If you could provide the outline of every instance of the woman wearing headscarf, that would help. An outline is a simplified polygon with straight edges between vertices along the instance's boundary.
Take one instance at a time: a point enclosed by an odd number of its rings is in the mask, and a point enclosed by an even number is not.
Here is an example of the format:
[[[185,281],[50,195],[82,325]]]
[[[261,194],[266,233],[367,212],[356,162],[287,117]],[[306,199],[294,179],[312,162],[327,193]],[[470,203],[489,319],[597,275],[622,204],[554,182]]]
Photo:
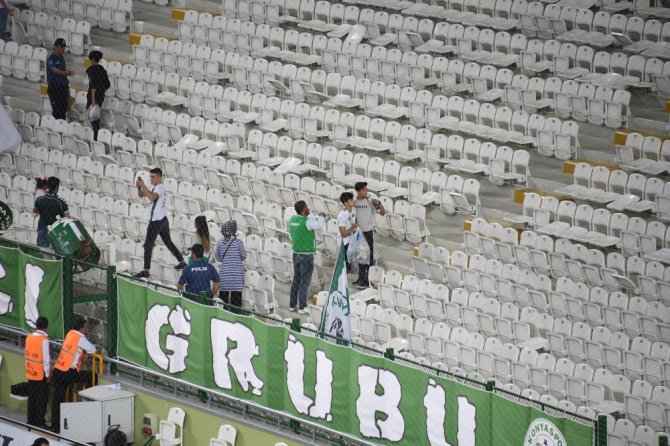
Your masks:
[[[230,311],[235,313],[239,313],[242,305],[242,293],[244,286],[244,267],[243,263],[247,257],[247,253],[243,243],[236,236],[237,228],[237,224],[235,220],[231,220],[222,224],[221,231],[223,238],[218,241],[215,255],[220,267],[219,271],[220,285],[219,297]]]

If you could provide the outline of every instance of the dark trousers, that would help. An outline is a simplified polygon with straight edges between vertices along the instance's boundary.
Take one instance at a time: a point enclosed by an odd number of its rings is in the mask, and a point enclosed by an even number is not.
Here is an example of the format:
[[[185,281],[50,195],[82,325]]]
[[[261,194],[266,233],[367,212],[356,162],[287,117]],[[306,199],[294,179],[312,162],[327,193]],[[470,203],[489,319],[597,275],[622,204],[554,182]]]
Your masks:
[[[293,253],[293,259],[294,273],[290,293],[290,303],[288,307],[302,309],[307,306],[306,300],[307,294],[311,281],[314,265],[314,255],[306,254]]]
[[[46,228],[41,228],[37,229],[37,246],[47,248],[49,247],[48,233],[48,229]]]
[[[94,141],[98,141],[97,140],[98,133],[101,127],[101,121],[98,119],[99,120],[91,121],[90,122],[93,132],[93,137]]]
[[[84,384],[88,386],[92,385],[92,373],[89,371],[78,371],[75,369],[70,369],[66,372],[56,369],[53,372],[53,380],[54,392],[51,410],[51,419],[52,427],[55,432],[60,432],[60,406],[63,401],[64,403],[67,386],[71,384]]]
[[[66,119],[66,114],[68,107],[69,91],[69,87],[65,86],[48,85],[48,97],[49,97],[52,109],[52,114],[55,119]]]
[[[27,423],[34,426],[45,426],[45,416],[48,402],[49,392],[49,385],[46,378],[42,380],[28,380],[28,388]]]
[[[219,293],[219,297],[224,303],[225,308],[229,311],[233,313],[240,314],[242,305],[242,291],[225,291],[221,290]]]
[[[161,220],[149,222],[144,246],[144,270],[150,270],[152,253],[155,244],[156,238],[160,235],[163,242],[172,254],[179,262],[183,262],[183,256],[171,240],[169,229],[169,222],[167,217],[165,217]]]
[[[359,265],[359,271],[357,283],[365,286],[369,285],[368,277],[369,267],[374,265],[374,244],[373,231],[362,232],[368,244],[370,249],[370,263],[367,265]]]

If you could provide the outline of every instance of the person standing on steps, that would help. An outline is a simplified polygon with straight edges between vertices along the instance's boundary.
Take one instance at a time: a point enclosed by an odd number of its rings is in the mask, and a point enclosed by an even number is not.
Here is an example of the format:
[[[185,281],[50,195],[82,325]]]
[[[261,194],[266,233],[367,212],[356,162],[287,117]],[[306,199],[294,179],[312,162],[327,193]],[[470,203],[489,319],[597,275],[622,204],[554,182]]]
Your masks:
[[[199,215],[195,217],[194,224],[195,226],[197,243],[201,244],[205,253],[201,256],[201,260],[208,264],[214,257],[214,254],[212,244],[212,239],[210,233],[206,215]],[[189,265],[192,261],[192,257],[187,257],[187,262]]]
[[[200,292],[206,292],[208,296],[216,297],[220,286],[219,275],[215,267],[203,259],[204,253],[203,245],[195,243],[190,249],[192,262],[183,269],[182,274],[178,281],[178,288],[181,292],[184,288],[186,292],[197,297],[199,296]]]
[[[47,91],[50,101],[52,109],[52,114],[55,119],[66,119],[66,115],[69,103],[68,103],[70,94],[68,77],[74,75],[74,71],[66,69],[66,64],[63,55],[67,45],[63,38],[57,38],[54,43],[53,48],[53,52],[47,57],[46,64],[46,76],[48,87]]]
[[[355,184],[356,197],[354,204],[356,218],[356,222],[361,230],[370,248],[370,261],[369,265],[359,265],[359,273],[358,278],[354,285],[357,285],[361,289],[369,287],[368,273],[370,266],[374,265],[374,239],[373,235],[374,223],[374,212],[378,211],[382,217],[385,213],[385,209],[381,202],[377,199],[369,198],[368,193],[367,182],[359,182]]]
[[[155,243],[157,237],[160,236],[164,244],[179,262],[174,269],[183,269],[186,265],[184,258],[172,241],[170,235],[169,222],[167,217],[166,204],[166,191],[162,181],[162,169],[153,167],[150,171],[151,190],[139,176],[136,182],[139,197],[146,197],[150,200],[149,211],[149,219],[144,246],[144,269],[133,276],[137,278],[148,278],[151,265],[152,254]]]
[[[355,214],[353,211],[354,207],[353,203],[354,195],[350,192],[343,192],[340,196],[340,201],[344,208],[338,215],[337,220],[338,229],[339,231],[337,235],[337,242],[338,246],[343,245],[346,253],[353,234],[358,227],[359,226],[355,223]],[[345,255],[345,259],[348,274],[351,269],[351,264],[347,261]]]
[[[6,36],[6,28],[8,21],[8,16],[12,13],[13,9],[9,6],[8,0],[0,0],[0,40],[5,40]]]
[[[107,72],[103,66],[98,63],[103,57],[102,51],[92,50],[88,56],[91,64],[86,70],[89,83],[87,94],[87,101],[86,108],[93,132],[93,140],[97,141],[98,132],[100,129],[100,116],[101,110],[105,97],[105,93],[111,86]]]
[[[247,252],[243,242],[236,237],[237,229],[237,224],[235,220],[230,220],[223,223],[221,229],[222,238],[217,243],[215,254],[216,259],[219,264],[219,277],[220,285],[219,298],[224,304],[225,308],[234,313],[240,313],[242,305],[242,294],[244,287],[244,262],[247,256]]]
[[[51,376],[51,365],[49,343],[46,331],[48,327],[48,318],[41,316],[36,319],[36,331],[26,337],[25,346],[25,359],[26,377],[29,383],[27,417],[27,424],[46,429],[45,417],[49,395],[49,383]]]
[[[301,199],[294,204],[296,215],[293,215],[289,221],[289,230],[291,238],[293,257],[294,273],[291,286],[289,308],[292,312],[298,310],[298,314],[309,315],[309,311],[306,300],[308,289],[310,285],[314,267],[314,257],[316,253],[317,243],[315,231],[325,227],[325,214],[321,213],[317,219],[313,219],[308,218],[310,211],[306,202]]]

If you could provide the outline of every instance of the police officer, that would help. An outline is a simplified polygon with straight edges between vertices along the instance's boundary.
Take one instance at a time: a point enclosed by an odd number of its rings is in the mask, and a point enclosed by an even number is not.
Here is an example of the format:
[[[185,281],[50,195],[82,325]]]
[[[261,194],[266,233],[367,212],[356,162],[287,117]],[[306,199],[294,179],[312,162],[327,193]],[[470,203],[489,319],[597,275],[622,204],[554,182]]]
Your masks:
[[[67,70],[63,55],[67,45],[63,38],[57,38],[54,43],[53,51],[48,57],[46,61],[46,73],[48,88],[48,94],[51,104],[53,117],[56,119],[66,119],[66,113],[68,108],[69,92],[69,84],[68,77],[74,74],[72,70]]]
[[[215,295],[218,293],[220,285],[218,272],[214,266],[203,260],[204,252],[204,247],[200,244],[194,244],[190,249],[192,262],[183,269],[181,276],[178,282],[178,289],[183,290],[185,285],[186,292],[192,294],[197,295],[201,292],[206,292],[208,296]]]
[[[73,329],[68,332],[63,343],[62,348],[55,365],[53,374],[54,390],[51,412],[52,425],[54,432],[60,432],[60,404],[64,401],[67,385],[75,383],[92,384],[92,373],[89,371],[80,371],[86,353],[91,354],[96,352],[96,347],[86,338],[87,326],[86,320],[81,317],[76,317],[73,323]]]
[[[42,428],[46,428],[45,417],[49,393],[49,381],[51,368],[50,359],[49,343],[46,331],[48,327],[48,318],[41,316],[36,319],[36,331],[26,337],[25,346],[25,357],[26,377],[29,383],[28,392],[28,406],[27,411],[28,419],[27,421],[30,425]]]

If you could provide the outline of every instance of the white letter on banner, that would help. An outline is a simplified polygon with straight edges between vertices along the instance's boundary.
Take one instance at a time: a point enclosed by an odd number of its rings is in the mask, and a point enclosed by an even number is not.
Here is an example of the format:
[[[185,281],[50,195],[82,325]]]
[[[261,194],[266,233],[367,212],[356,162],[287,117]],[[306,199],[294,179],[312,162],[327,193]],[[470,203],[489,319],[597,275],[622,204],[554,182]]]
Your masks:
[[[13,307],[13,303],[10,295],[0,291],[0,316],[11,312]],[[6,272],[1,263],[0,266],[0,279],[6,278]]]
[[[191,317],[189,312],[179,305],[172,311],[168,305],[155,305],[149,311],[145,325],[145,338],[147,350],[150,357],[158,367],[171,373],[181,372],[186,370],[185,360],[188,354],[189,341],[179,336],[189,336],[191,331],[190,322]],[[167,356],[161,346],[160,337],[160,331],[162,327],[169,324],[174,334],[167,334],[165,346],[167,350],[173,352]]]
[[[40,287],[44,277],[45,272],[41,267],[31,264],[26,264],[25,277],[25,299],[24,303],[25,321],[32,328],[36,328],[35,322],[39,316],[39,312],[37,304],[40,294]]]
[[[458,397],[458,429],[457,438],[459,446],[475,446],[476,414],[476,407],[470,403],[466,397]]]
[[[304,346],[293,335],[289,335],[288,345],[284,355],[287,365],[287,386],[292,403],[298,412],[316,418],[325,419],[329,421],[333,420],[330,412],[332,400],[333,362],[327,357],[323,351],[317,350],[315,399],[313,400],[305,394],[304,373],[305,369],[304,358]]]
[[[433,379],[429,379],[427,391],[424,397],[424,406],[426,410],[426,425],[428,437],[431,446],[452,446],[445,440],[445,430],[444,426],[446,415],[446,395],[443,387],[438,385]]]
[[[388,371],[363,365],[358,368],[359,397],[356,402],[357,415],[359,419],[359,430],[365,437],[385,439],[392,441],[399,441],[403,438],[405,425],[403,417],[398,407],[402,394],[401,386],[396,376]],[[387,417],[382,420],[376,417],[376,412],[381,412]],[[379,395],[376,392],[377,385],[381,386],[383,393]]]
[[[252,387],[252,394],[261,396],[264,382],[258,378],[254,371],[252,361],[253,357],[259,355],[259,347],[252,331],[245,325],[238,322],[234,323],[218,319],[212,319],[210,332],[213,352],[213,368],[215,384],[224,389],[232,389],[229,365],[233,368],[238,381],[245,393],[249,390],[249,383]],[[236,342],[235,347],[231,349],[227,348],[229,341]]]

